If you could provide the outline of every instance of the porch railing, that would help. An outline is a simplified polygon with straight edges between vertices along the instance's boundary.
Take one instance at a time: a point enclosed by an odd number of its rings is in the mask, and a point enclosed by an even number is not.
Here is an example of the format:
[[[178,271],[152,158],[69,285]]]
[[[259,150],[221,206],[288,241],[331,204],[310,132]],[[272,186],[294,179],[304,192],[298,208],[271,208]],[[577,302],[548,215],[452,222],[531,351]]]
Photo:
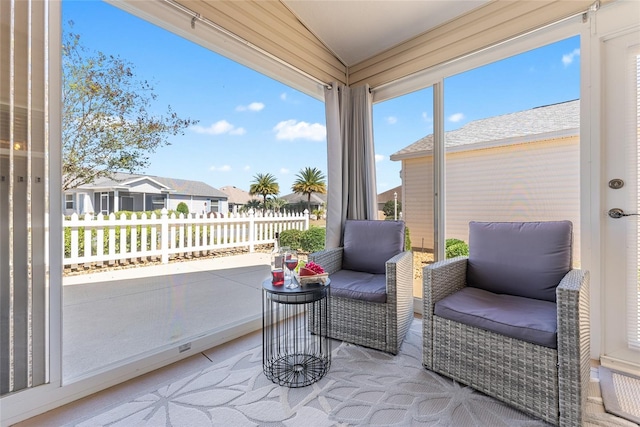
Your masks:
[[[272,244],[275,240],[275,233],[290,229],[308,230],[309,226],[309,215],[307,210],[303,213],[257,214],[252,211],[246,214],[230,214],[226,217],[183,215],[169,214],[164,208],[159,218],[154,212],[149,216],[144,213],[138,218],[134,215],[129,220],[123,212],[119,217],[115,214],[94,216],[88,214],[82,217],[75,214],[63,221],[65,247],[63,266],[74,268],[96,264],[114,264],[118,262],[138,262],[148,260],[158,260],[167,264],[172,257],[193,257],[204,256],[218,250],[234,248],[247,248],[251,252],[255,252],[255,246],[259,244]]]

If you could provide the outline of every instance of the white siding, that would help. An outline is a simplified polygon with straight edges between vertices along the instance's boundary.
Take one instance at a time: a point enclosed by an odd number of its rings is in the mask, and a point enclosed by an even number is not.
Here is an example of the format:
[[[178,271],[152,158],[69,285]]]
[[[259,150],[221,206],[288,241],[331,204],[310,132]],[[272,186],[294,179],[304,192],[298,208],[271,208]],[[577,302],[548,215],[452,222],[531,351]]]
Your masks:
[[[539,221],[568,219],[574,223],[574,261],[579,261],[580,237],[579,137],[563,139],[452,153],[446,155],[446,238],[458,238],[468,242],[468,223],[473,220],[484,221]],[[431,156],[403,161],[405,194],[405,219],[410,230],[414,249],[421,246],[421,237],[425,239],[425,247],[432,251],[433,245],[432,227],[433,219],[430,185],[432,173]]]
[[[423,247],[431,252],[433,248],[433,165],[431,156],[405,160],[403,160],[403,217],[409,229],[412,247],[419,250]]]

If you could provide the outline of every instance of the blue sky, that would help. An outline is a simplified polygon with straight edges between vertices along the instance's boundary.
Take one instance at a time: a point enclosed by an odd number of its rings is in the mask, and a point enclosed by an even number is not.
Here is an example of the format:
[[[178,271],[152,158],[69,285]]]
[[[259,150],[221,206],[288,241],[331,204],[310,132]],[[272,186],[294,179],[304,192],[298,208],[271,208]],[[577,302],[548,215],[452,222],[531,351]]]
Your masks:
[[[63,22],[74,21],[73,32],[80,35],[82,44],[89,49],[119,56],[133,64],[137,77],[151,81],[156,93],[158,113],[163,113],[168,105],[182,117],[199,120],[198,125],[186,130],[185,135],[170,138],[171,145],[160,148],[150,156],[151,164],[143,173],[168,177],[203,181],[217,188],[232,184],[247,191],[255,173],[272,173],[280,183],[281,196],[289,193],[296,174],[304,167],[316,167],[327,173],[324,103],[313,98],[98,0],[71,1],[63,0]],[[575,37],[449,78],[445,82],[445,108],[446,130],[451,130],[478,119],[579,98],[579,38]],[[433,121],[432,90],[428,88],[405,96],[374,105],[374,137],[376,148],[378,193],[400,185],[400,162],[389,161],[390,155],[432,132]]]

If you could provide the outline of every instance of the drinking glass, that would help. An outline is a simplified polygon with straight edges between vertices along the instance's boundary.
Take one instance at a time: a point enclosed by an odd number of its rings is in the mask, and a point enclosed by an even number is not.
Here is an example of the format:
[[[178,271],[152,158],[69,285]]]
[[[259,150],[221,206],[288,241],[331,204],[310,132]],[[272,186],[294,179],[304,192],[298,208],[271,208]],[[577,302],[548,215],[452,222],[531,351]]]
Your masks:
[[[295,279],[294,275],[294,271],[298,264],[298,260],[297,251],[293,250],[288,250],[285,254],[285,266],[289,272],[288,277],[289,275],[289,280],[285,287],[291,289],[297,288],[299,285]]]

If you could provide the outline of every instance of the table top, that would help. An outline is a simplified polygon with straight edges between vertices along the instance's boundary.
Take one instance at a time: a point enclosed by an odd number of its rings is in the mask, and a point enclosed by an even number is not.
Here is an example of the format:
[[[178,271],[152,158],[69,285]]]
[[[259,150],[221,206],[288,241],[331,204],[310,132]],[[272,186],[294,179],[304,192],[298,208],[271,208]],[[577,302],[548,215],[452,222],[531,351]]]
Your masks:
[[[309,284],[301,285],[293,289],[286,288],[285,285],[274,286],[271,279],[265,279],[262,284],[263,289],[267,292],[284,296],[289,296],[293,297],[297,295],[310,294],[318,294],[325,295],[330,285],[331,280],[328,277],[326,285],[320,284]]]

